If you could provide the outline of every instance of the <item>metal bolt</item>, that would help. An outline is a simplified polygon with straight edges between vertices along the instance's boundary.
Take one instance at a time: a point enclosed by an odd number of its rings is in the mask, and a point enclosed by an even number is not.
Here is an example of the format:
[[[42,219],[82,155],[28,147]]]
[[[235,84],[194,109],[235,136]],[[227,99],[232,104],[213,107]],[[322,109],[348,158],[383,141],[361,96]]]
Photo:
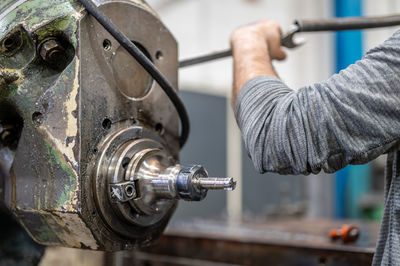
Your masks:
[[[135,195],[134,191],[135,189],[133,185],[127,185],[125,188],[125,192],[127,197],[130,198],[134,196]]]
[[[56,40],[54,39],[50,39],[48,40],[43,42],[40,48],[40,54],[43,60],[51,64],[56,64],[60,61],[64,61],[65,59],[65,51],[64,47]]]

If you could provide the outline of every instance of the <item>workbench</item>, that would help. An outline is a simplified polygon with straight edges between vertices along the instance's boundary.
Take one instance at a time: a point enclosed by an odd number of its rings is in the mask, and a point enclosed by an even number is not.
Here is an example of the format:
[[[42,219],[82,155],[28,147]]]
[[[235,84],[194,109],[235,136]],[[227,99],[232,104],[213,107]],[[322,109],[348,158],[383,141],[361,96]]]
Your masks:
[[[291,219],[289,220],[276,220],[257,222],[228,223],[223,221],[197,220],[172,222],[168,227],[164,235],[155,246],[144,248],[134,253],[134,265],[308,265],[371,265],[380,224],[374,222],[333,220],[321,219]],[[334,241],[330,239],[329,234],[330,229],[339,228],[344,224],[354,224],[360,229],[360,237],[353,243],[344,244],[339,240]]]

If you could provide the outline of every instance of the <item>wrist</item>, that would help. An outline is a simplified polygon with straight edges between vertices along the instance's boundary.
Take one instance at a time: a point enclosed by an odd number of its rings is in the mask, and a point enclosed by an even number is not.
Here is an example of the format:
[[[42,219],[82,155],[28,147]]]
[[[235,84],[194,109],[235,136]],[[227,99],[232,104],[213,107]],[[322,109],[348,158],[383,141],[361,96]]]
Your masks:
[[[244,56],[248,58],[249,60],[254,55],[258,55],[258,56],[262,55],[265,59],[269,58],[268,47],[268,46],[267,42],[261,39],[257,39],[250,36],[246,37],[242,35],[242,38],[237,38],[232,41],[231,46],[234,57],[240,57]]]
[[[270,60],[268,49],[268,43],[264,40],[258,36],[252,35],[241,35],[241,36],[232,40],[231,46],[235,62],[239,60],[239,61],[244,60],[248,62],[245,62],[250,64],[255,61],[261,62],[264,64]]]
[[[250,47],[254,47],[267,46],[267,42],[265,34],[260,33],[262,32],[256,31],[250,31],[246,30],[238,29],[231,35],[231,39],[230,40],[232,48],[238,47],[242,48]]]

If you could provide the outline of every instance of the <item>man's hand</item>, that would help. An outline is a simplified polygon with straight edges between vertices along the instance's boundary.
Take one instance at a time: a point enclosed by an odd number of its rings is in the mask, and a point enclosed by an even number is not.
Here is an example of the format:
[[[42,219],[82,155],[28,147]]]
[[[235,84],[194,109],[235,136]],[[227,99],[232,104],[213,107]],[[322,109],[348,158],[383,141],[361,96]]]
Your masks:
[[[235,104],[237,95],[244,84],[249,80],[258,76],[269,76],[278,77],[272,65],[271,60],[284,60],[286,57],[286,53],[282,50],[281,41],[282,32],[278,23],[273,21],[261,20],[261,21],[248,25],[240,27],[233,32],[231,36],[231,45],[233,53],[234,63],[234,83],[232,99],[232,104]]]

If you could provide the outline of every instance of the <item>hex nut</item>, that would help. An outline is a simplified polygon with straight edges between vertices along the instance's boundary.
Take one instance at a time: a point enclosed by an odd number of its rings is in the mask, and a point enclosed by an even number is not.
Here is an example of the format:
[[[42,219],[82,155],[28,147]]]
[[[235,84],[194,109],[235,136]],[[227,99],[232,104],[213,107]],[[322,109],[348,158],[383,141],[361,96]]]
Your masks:
[[[45,41],[41,44],[40,51],[40,55],[43,60],[51,64],[56,64],[60,61],[65,59],[65,50],[63,46],[55,39],[50,39],[46,41]]]

